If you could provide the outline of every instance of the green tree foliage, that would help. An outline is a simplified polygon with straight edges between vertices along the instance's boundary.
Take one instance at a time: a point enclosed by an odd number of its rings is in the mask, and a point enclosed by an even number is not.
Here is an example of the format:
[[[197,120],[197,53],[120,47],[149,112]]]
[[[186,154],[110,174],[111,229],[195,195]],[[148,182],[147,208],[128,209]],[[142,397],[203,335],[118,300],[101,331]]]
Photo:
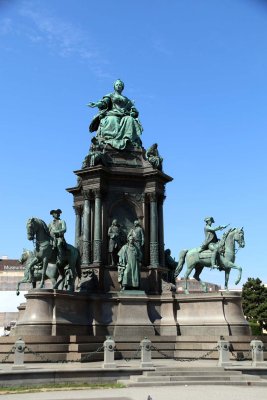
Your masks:
[[[258,278],[248,278],[248,281],[243,285],[242,294],[242,302],[244,314],[247,320],[252,323],[258,323],[262,332],[262,328],[267,329],[267,288],[263,285],[261,280]]]

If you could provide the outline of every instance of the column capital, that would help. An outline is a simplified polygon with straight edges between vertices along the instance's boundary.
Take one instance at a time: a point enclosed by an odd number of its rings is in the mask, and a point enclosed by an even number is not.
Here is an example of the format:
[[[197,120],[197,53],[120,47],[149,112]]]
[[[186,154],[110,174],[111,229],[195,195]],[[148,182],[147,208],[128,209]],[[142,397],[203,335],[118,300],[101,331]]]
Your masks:
[[[152,193],[147,193],[147,195],[149,199],[150,202],[156,202],[158,198],[158,194],[155,192],[150,192]]]
[[[82,205],[74,205],[73,208],[75,212],[75,214],[81,216],[83,211],[83,209]]]
[[[83,193],[84,200],[91,200],[92,198],[92,191],[90,190],[83,190],[82,194]]]
[[[102,193],[100,188],[96,188],[98,189],[93,189],[92,191],[93,193],[95,198],[101,198],[102,197]]]

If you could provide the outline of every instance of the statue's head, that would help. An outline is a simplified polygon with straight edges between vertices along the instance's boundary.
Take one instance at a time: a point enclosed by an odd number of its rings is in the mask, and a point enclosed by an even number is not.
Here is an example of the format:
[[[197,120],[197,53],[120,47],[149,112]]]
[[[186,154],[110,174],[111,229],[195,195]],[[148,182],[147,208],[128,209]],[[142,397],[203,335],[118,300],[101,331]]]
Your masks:
[[[115,219],[112,221],[112,225],[118,225],[118,223],[117,219]]]
[[[171,254],[171,250],[170,249],[166,249],[165,252],[165,254],[169,256]]]
[[[214,218],[212,217],[206,217],[204,220],[205,223],[215,223]]]
[[[118,79],[114,82],[114,89],[118,91],[118,92],[122,92],[124,89],[124,82],[122,80]]]
[[[50,211],[50,215],[51,215],[55,218],[59,218],[61,213],[63,212],[59,209],[55,209],[57,210],[52,210]]]
[[[134,222],[134,226],[139,226],[140,224],[138,220],[135,220]]]
[[[128,237],[128,242],[129,244],[133,244],[135,241],[134,237],[131,235]]]

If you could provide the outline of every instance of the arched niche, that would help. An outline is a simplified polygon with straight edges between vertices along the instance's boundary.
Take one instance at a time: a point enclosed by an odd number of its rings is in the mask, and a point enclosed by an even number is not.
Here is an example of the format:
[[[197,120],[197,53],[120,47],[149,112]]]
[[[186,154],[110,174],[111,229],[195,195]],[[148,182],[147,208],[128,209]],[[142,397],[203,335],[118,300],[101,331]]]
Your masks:
[[[126,199],[122,199],[114,203],[110,209],[109,216],[109,227],[111,224],[113,219],[117,219],[117,220],[120,225],[126,236],[127,238],[127,235],[132,227],[135,220],[140,220],[143,218],[142,213],[140,209],[137,204],[130,200]]]

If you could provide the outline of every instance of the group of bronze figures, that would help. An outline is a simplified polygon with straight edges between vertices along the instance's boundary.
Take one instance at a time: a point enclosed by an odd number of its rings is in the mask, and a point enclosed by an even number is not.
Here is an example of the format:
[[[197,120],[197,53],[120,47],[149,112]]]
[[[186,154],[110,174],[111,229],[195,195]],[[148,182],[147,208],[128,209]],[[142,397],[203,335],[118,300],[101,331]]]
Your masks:
[[[24,250],[21,259],[21,263],[25,264],[25,270],[24,279],[18,284],[17,293],[19,293],[19,284],[31,282],[35,289],[36,282],[40,280],[40,288],[44,287],[44,279],[51,279],[54,288],[72,291],[78,286],[82,291],[85,287],[92,289],[98,285],[94,282],[95,277],[92,271],[81,273],[81,263],[79,250],[66,243],[64,236],[66,229],[66,222],[60,218],[61,210],[57,209],[50,212],[54,219],[47,226],[43,220],[36,218],[30,218],[27,223],[28,240],[35,240],[35,252]],[[231,269],[237,269],[239,274],[235,283],[238,284],[241,278],[242,268],[235,264],[235,241],[242,249],[245,245],[243,228],[230,228],[223,234],[222,238],[218,239],[216,232],[226,229],[228,225],[213,227],[214,217],[206,217],[205,222],[205,239],[202,246],[188,250],[182,250],[178,262],[172,257],[170,249],[165,249],[165,266],[167,270],[167,281],[173,284],[182,271],[185,261],[187,262],[187,269],[184,276],[185,282],[185,293],[188,293],[188,279],[193,269],[195,270],[194,278],[202,283],[204,291],[208,291],[206,285],[200,278],[200,274],[205,266],[225,271],[225,288],[228,289],[229,274]],[[134,221],[133,226],[126,236],[118,221],[114,219],[107,233],[109,239],[108,248],[110,266],[118,268],[118,281],[121,286],[121,290],[140,290],[140,272],[143,260],[143,249],[145,237],[143,228],[138,220]],[[84,278],[84,282],[77,284],[76,278]],[[91,282],[88,287],[87,281]]]
[[[50,210],[53,219],[48,226],[41,220],[37,218],[30,218],[27,223],[28,240],[35,240],[35,251],[24,250],[21,260],[25,265],[25,277],[18,285],[17,289],[18,293],[20,283],[31,282],[34,288],[39,280],[43,288],[45,279],[51,279],[54,288],[59,289],[74,291],[76,278],[89,279],[91,283],[94,277],[93,270],[89,272],[81,269],[80,253],[78,249],[66,243],[64,236],[67,228],[65,221],[60,218],[62,213],[60,209]],[[142,149],[145,158],[153,168],[161,171],[163,160],[158,153],[158,144],[153,144],[146,152],[142,147],[141,136],[143,129],[139,119],[139,114],[133,102],[122,94],[124,83],[119,79],[114,82],[114,91],[106,95],[100,100],[96,102],[91,102],[87,105],[92,108],[98,108],[98,112],[93,119],[89,127],[90,132],[96,132],[96,136],[91,140],[91,147],[83,162],[82,169],[89,168],[99,164],[105,165],[110,148],[119,151],[130,150],[134,148]],[[187,280],[193,269],[195,270],[194,278],[201,282],[200,275],[204,267],[218,268],[225,271],[225,288],[228,288],[229,273],[231,269],[237,269],[239,273],[236,284],[240,281],[242,269],[235,264],[235,242],[241,247],[245,246],[243,229],[229,228],[219,241],[216,232],[226,229],[228,225],[213,227],[214,217],[206,217],[205,222],[205,241],[200,247],[181,251],[178,262],[172,257],[170,249],[165,249],[165,266],[167,271],[167,280],[174,284],[176,279],[181,273],[184,263],[187,262],[187,269],[184,276],[185,280],[185,291],[188,291]],[[122,289],[140,289],[140,270],[143,263],[143,250],[145,238],[144,230],[139,220],[133,221],[133,226],[126,234],[116,218],[108,229],[108,249],[110,266],[118,268],[118,280]],[[79,284],[80,290],[87,285]],[[202,289],[206,290],[205,282]]]
[[[144,232],[138,220],[134,221],[134,225],[131,229],[127,236],[127,244],[126,241],[125,234],[118,222],[115,218],[108,230],[109,244],[109,254],[111,266],[118,266],[118,280],[123,290],[128,289],[138,289],[140,286],[140,268],[142,261],[143,254],[142,249],[144,245]]]

